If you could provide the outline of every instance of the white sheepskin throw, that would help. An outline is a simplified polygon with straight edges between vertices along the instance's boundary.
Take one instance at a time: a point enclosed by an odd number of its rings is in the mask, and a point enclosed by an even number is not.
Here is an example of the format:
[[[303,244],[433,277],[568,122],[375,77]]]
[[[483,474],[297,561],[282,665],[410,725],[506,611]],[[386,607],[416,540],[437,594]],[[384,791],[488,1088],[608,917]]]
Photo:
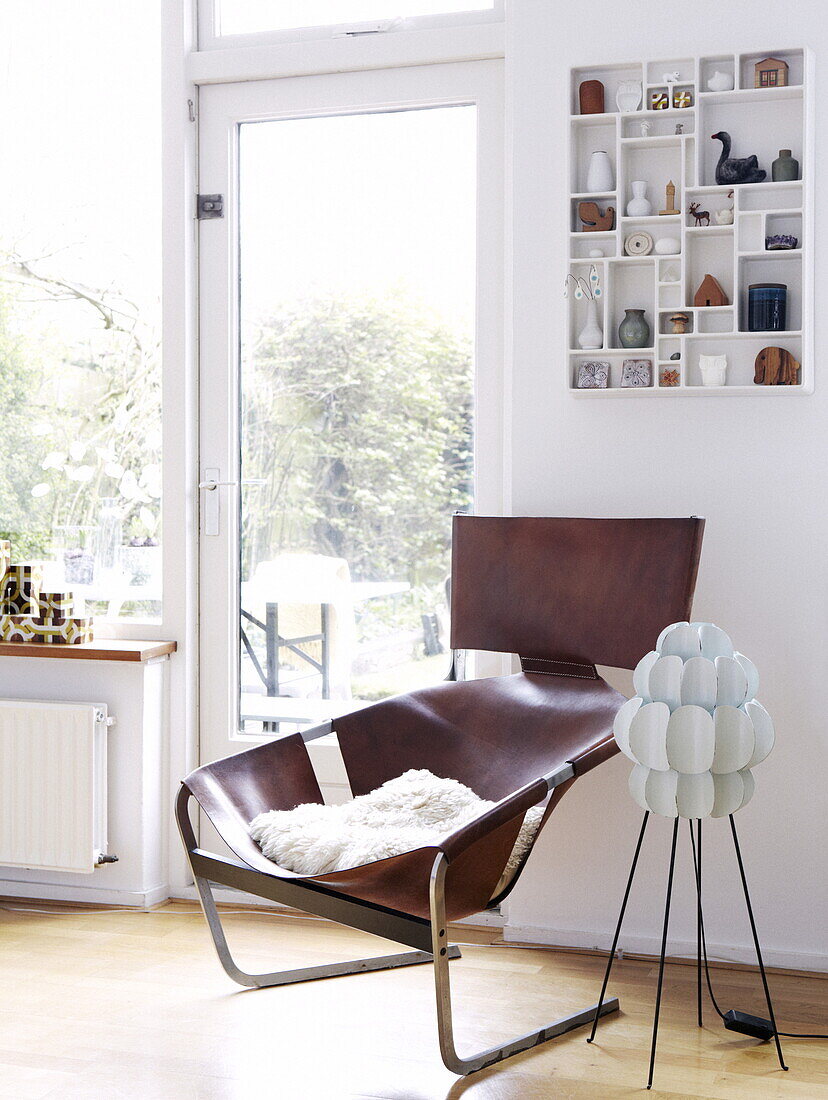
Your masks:
[[[260,814],[250,823],[250,834],[260,846],[265,856],[284,868],[303,875],[315,875],[352,868],[429,845],[481,815],[496,804],[482,799],[469,788],[456,780],[437,777],[429,771],[412,769],[371,792],[339,805],[302,804],[289,811],[268,811]],[[503,888],[517,868],[537,832],[544,809],[543,804],[528,810],[497,891]]]

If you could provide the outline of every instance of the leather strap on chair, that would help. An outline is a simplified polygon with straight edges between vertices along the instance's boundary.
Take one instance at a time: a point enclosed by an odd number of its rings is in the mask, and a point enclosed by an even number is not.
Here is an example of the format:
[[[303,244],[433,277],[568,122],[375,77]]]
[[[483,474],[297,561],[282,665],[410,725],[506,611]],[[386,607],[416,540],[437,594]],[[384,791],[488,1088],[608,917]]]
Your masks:
[[[521,668],[524,673],[575,677],[583,679],[599,679],[595,664],[572,661],[545,658],[520,656]]]

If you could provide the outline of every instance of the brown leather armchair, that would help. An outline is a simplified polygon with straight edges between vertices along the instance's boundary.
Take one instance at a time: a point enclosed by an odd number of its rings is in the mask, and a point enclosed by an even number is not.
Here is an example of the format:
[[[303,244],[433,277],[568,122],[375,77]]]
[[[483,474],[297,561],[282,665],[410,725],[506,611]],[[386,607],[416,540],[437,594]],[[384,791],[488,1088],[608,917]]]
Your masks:
[[[548,798],[541,825],[576,779],[618,751],[611,734],[614,715],[624,699],[599,676],[595,664],[632,669],[668,623],[689,618],[704,526],[703,519],[619,519],[454,517],[452,579],[452,645],[455,650],[485,650],[519,655],[522,671],[516,675],[472,681],[454,681],[386,700],[301,734],[289,735],[193,771],[182,783],[176,807],[178,823],[216,950],[228,975],[244,986],[265,986],[431,961],[435,968],[440,1046],[445,1065],[465,1075],[592,1020],[596,1005],[509,1043],[466,1058],[457,1055],[452,1032],[448,960],[460,954],[447,943],[447,922],[496,906],[514,886],[523,865],[505,888],[496,891],[527,809]],[[336,733],[354,795],[366,793],[410,768],[427,768],[439,776],[456,778],[496,805],[466,826],[424,848],[343,871],[309,877],[292,873],[268,860],[248,834],[248,824],[259,812],[323,800],[304,743],[332,730]],[[209,883],[213,881],[406,944],[414,952],[258,976],[243,973],[230,956]],[[194,796],[237,860],[199,849],[187,809]],[[618,1009],[617,998],[603,1001],[602,1014]]]

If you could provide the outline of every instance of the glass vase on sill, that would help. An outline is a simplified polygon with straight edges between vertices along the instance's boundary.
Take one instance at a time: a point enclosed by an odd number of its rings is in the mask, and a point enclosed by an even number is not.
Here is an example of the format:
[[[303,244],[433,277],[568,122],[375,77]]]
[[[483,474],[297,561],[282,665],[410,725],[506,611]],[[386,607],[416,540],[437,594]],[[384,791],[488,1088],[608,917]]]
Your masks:
[[[100,505],[96,554],[96,583],[105,591],[118,587],[122,582],[122,557],[123,523],[121,509],[117,498],[103,498]]]

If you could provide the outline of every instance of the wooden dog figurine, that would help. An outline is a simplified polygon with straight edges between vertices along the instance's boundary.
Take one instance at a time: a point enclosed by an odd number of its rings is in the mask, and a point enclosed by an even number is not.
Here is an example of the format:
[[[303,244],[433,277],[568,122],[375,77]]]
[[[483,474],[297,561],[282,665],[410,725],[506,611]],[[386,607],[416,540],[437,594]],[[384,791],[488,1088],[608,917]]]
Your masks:
[[[605,213],[601,213],[597,203],[593,201],[579,202],[578,209],[578,216],[583,224],[582,231],[609,231],[614,228],[615,208],[611,206],[607,208]]]

